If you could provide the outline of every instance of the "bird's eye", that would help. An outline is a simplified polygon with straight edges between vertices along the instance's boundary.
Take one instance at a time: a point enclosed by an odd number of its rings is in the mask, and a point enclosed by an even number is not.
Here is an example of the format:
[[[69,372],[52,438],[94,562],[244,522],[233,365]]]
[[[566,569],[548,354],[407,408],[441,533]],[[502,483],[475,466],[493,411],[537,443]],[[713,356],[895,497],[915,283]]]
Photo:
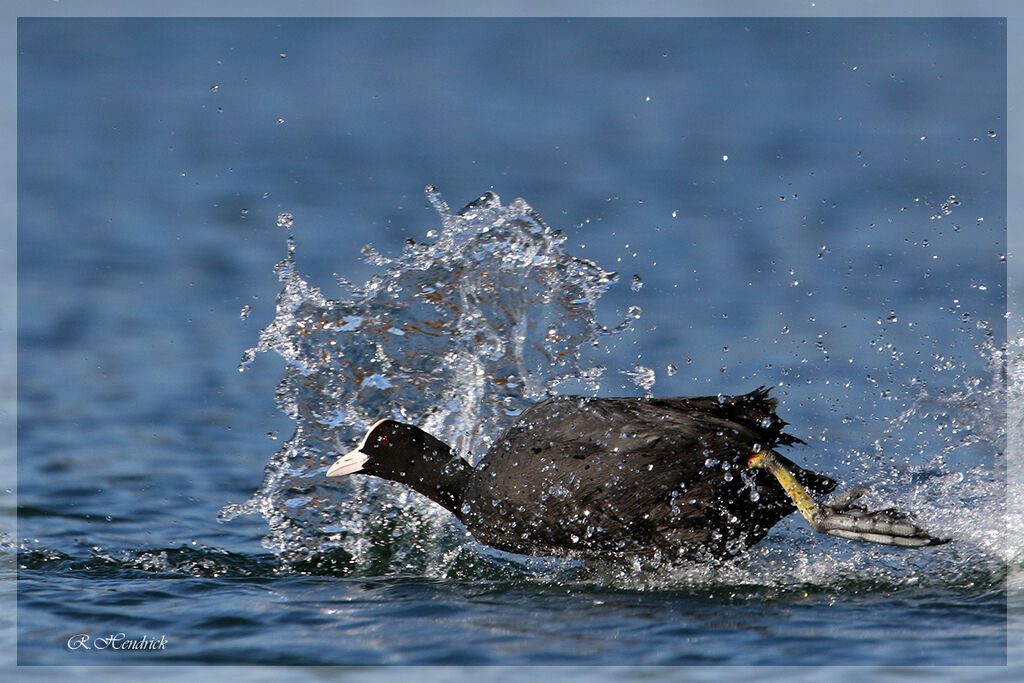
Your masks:
[[[387,445],[389,442],[389,438],[385,435],[380,435],[377,440],[379,445]]]

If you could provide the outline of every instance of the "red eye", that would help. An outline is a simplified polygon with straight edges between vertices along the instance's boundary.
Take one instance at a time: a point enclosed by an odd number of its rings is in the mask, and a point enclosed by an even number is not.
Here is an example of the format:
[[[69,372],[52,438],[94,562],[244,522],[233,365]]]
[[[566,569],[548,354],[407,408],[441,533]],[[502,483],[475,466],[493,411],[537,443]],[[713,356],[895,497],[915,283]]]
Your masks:
[[[388,436],[382,435],[378,437],[378,443],[381,445],[387,445],[389,442]]]

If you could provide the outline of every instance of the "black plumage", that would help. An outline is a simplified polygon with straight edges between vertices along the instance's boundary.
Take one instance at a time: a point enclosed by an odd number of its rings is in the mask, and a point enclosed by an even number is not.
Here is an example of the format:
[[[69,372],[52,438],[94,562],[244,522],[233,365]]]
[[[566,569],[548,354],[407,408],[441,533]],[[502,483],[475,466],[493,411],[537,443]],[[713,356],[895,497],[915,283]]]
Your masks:
[[[526,409],[474,468],[439,440],[415,426],[384,419],[373,426],[357,449],[341,457],[328,471],[328,477],[360,472],[403,483],[449,509],[480,542],[502,550],[531,555],[597,555],[618,554],[706,559],[733,556],[761,540],[778,521],[797,510],[798,492],[787,491],[776,473],[780,469],[815,499],[831,493],[837,485],[832,479],[803,469],[773,451],[801,441],[782,431],[786,423],[775,414],[776,401],[762,388],[745,395],[686,398],[598,398],[564,396],[548,399]],[[809,514],[828,520],[845,519],[844,536],[853,538],[846,507],[819,506]],[[896,519],[856,509],[860,526],[868,525],[879,541],[878,524]],[[751,462],[759,452],[772,460],[770,469]],[[911,524],[913,538],[932,539]],[[891,544],[922,545],[930,543],[896,541]]]

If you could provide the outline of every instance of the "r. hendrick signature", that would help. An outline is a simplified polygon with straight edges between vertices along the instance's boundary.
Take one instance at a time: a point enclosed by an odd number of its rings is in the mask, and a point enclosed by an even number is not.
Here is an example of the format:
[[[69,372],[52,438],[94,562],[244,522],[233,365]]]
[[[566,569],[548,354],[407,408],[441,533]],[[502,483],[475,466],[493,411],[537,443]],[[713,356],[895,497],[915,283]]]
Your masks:
[[[94,638],[87,634],[76,634],[70,637],[67,642],[68,649],[73,650],[165,650],[167,645],[166,636],[162,635],[157,638],[150,638],[147,634],[139,638],[128,638],[124,632]]]

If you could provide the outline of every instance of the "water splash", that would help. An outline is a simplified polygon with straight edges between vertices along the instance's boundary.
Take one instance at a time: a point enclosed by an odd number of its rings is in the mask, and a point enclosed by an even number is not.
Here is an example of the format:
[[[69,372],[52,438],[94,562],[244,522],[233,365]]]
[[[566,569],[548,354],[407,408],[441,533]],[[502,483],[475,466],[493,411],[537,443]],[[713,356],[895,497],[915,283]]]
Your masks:
[[[1011,591],[1024,592],[1024,486],[1020,462],[1015,473],[1005,455],[1024,451],[1024,336],[1003,343],[983,325],[984,339],[975,347],[987,365],[982,376],[967,376],[956,366],[958,386],[931,393],[923,382],[908,408],[888,424],[873,453],[851,452],[849,458],[866,466],[853,485],[866,485],[873,491],[864,501],[871,510],[892,506],[911,511],[936,535],[954,539],[936,551],[913,552],[869,544],[851,543],[812,532],[795,514],[774,529],[770,541],[760,543],[729,563],[701,565],[665,565],[653,571],[640,571],[638,566],[613,568],[601,576],[602,583],[631,589],[652,590],[685,588],[734,598],[773,597],[817,591],[840,594],[922,588],[998,592],[1008,586]]]
[[[286,375],[277,392],[277,404],[296,424],[296,433],[267,464],[264,483],[248,502],[223,508],[221,520],[248,513],[261,513],[271,525],[264,545],[289,557],[341,547],[358,561],[368,560],[384,544],[402,556],[387,562],[420,566],[426,547],[441,538],[441,552],[457,554],[465,539],[445,513],[428,503],[412,504],[418,495],[388,481],[352,479],[340,485],[323,474],[337,452],[359,438],[372,423],[384,416],[418,424],[453,445],[460,454],[475,463],[507,423],[529,405],[557,392],[570,380],[593,392],[598,390],[604,367],[583,362],[583,349],[598,344],[601,337],[628,329],[641,312],[632,308],[622,323],[610,330],[597,322],[594,304],[618,277],[592,262],[568,255],[563,234],[553,230],[520,198],[505,207],[491,191],[454,214],[434,187],[427,187],[427,198],[439,213],[443,224],[433,243],[408,243],[398,257],[384,256],[369,245],[363,249],[364,260],[384,271],[360,286],[340,280],[340,295],[332,300],[298,274],[294,238],[289,235],[287,256],[275,268],[283,289],[277,299],[276,318],[261,332],[257,346],[246,351],[238,370],[244,370],[260,352],[275,351],[287,361]],[[292,230],[293,217],[284,214],[277,224]]]
[[[1020,449],[1020,429],[1008,424],[1007,416],[1020,413],[1024,372],[1024,337],[1001,343],[985,324],[979,324],[985,338],[975,346],[986,364],[986,373],[979,377],[967,376],[957,364],[936,368],[936,373],[954,372],[958,382],[935,392],[923,382],[917,385],[918,392],[905,410],[891,421],[875,444],[872,462],[876,465],[873,485],[884,490],[889,482],[910,479],[912,486],[907,504],[942,534],[953,537],[959,548],[969,548],[990,563],[1018,565],[1024,562],[1024,526],[1020,520],[1007,515],[1006,496],[1024,493],[1019,481],[1007,480],[1007,451]]]
[[[1013,567],[1024,565],[1024,521],[1005,514],[1006,441],[1020,441],[1020,422],[1006,429],[1006,409],[1019,416],[1024,396],[1024,338],[1001,344],[989,333],[977,350],[989,362],[986,375],[970,377],[965,360],[932,369],[956,380],[930,392],[926,380],[903,386],[909,407],[886,427],[874,450],[845,452],[857,479],[848,485],[868,485],[874,492],[873,507],[895,506],[916,512],[926,527],[955,541],[940,551],[919,554],[820,537],[794,516],[779,526],[771,538],[728,565],[650,568],[627,563],[608,568],[585,567],[574,561],[513,557],[476,544],[446,512],[400,485],[366,476],[326,481],[324,469],[377,419],[387,416],[425,426],[474,463],[506,425],[527,406],[572,384],[597,394],[606,368],[586,360],[586,349],[629,327],[642,311],[634,306],[622,323],[610,329],[598,324],[594,305],[617,279],[594,263],[568,255],[564,236],[550,229],[521,198],[506,206],[490,191],[460,211],[452,212],[434,187],[426,195],[441,216],[441,228],[426,233],[431,243],[409,243],[399,256],[384,256],[368,245],[362,255],[381,272],[360,286],[341,280],[339,294],[331,300],[297,273],[292,217],[280,221],[289,230],[287,256],[275,268],[282,285],[274,320],[261,332],[258,344],[243,355],[241,371],[261,352],[274,351],[286,360],[286,375],[277,391],[278,406],[296,422],[296,433],[269,461],[263,486],[244,504],[224,507],[222,520],[246,513],[263,514],[271,528],[265,542],[281,563],[281,571],[399,573],[460,579],[526,577],[535,582],[595,582],[633,588],[741,586],[784,592],[814,585],[856,590],[925,585],[996,587]],[[640,365],[619,370],[645,393],[652,393],[654,370]],[[1010,495],[1024,500],[1024,487],[1011,481]]]

